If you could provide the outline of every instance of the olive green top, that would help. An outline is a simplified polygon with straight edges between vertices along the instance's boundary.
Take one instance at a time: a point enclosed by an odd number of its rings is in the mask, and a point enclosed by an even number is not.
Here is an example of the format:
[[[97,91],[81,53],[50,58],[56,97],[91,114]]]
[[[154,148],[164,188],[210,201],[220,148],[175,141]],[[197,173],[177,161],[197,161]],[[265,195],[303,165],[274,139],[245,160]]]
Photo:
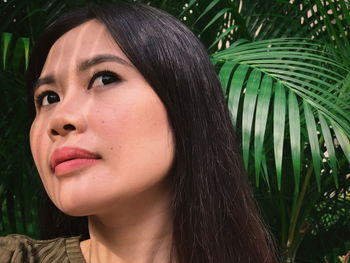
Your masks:
[[[35,240],[23,235],[13,234],[4,237],[0,237],[0,262],[3,263],[71,263],[85,263],[80,247],[80,237],[59,238],[48,240]]]

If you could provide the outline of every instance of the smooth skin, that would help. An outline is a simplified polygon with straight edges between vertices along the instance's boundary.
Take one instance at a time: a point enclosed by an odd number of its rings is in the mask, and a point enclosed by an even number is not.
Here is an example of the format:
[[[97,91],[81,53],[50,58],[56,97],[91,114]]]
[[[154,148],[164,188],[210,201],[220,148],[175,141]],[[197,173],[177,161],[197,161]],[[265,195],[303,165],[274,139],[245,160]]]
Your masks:
[[[47,193],[56,206],[65,213],[74,216],[88,215],[90,239],[80,243],[83,255],[87,262],[142,263],[161,263],[168,262],[172,238],[172,212],[170,208],[170,201],[172,194],[168,175],[174,160],[174,143],[173,135],[165,107],[157,95],[111,37],[104,25],[95,20],[91,20],[69,31],[59,38],[51,48],[41,74],[35,94],[36,98],[45,92],[37,101],[35,119],[32,124],[30,134],[31,148],[35,163]],[[50,166],[50,157],[55,150],[65,146],[82,148],[100,156],[96,163],[74,170],[63,175],[56,175]],[[108,59],[92,59],[102,55]]]

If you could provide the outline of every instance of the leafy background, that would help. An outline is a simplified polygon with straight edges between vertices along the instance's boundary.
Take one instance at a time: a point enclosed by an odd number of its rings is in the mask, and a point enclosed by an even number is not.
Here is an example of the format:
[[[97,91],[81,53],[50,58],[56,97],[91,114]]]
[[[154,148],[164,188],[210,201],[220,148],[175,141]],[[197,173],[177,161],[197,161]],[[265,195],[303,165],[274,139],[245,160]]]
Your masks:
[[[182,20],[201,40],[207,48],[219,75],[231,114],[233,124],[239,136],[245,166],[262,213],[271,231],[275,236],[279,254],[282,262],[346,262],[350,256],[350,46],[350,9],[348,0],[212,0],[160,0],[156,1],[139,1],[165,10]],[[22,233],[38,239],[38,208],[41,185],[30,154],[28,139],[29,123],[24,83],[29,52],[40,32],[60,14],[73,8],[91,3],[114,2],[110,1],[14,0],[2,0],[0,4],[0,84],[2,95],[0,99],[0,219],[0,235],[11,233]]]

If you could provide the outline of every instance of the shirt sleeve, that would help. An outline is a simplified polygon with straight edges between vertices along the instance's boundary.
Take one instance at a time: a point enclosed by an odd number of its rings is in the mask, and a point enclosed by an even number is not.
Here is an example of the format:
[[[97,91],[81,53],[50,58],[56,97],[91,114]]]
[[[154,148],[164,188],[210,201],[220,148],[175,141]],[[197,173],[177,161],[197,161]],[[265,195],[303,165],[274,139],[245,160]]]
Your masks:
[[[19,241],[12,235],[8,235],[10,236],[0,237],[0,262],[9,263],[7,262],[11,263],[22,262],[19,260],[23,260],[23,256],[21,252],[21,245]],[[26,261],[21,261],[24,262]]]
[[[67,254],[66,247],[66,238],[60,238],[49,240],[35,240],[23,235],[12,234],[4,237],[0,237],[0,263],[22,263],[26,262],[35,263],[67,263],[71,262]]]

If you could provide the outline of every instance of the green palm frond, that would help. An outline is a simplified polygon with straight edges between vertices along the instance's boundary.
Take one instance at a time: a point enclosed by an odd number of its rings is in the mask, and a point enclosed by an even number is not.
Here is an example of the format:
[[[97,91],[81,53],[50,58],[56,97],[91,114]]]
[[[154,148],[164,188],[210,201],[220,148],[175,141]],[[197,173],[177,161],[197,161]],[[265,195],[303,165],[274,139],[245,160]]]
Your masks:
[[[12,34],[10,33],[3,33],[1,39],[2,50],[1,54],[2,58],[3,68],[6,69],[6,63],[8,55],[9,47],[12,38]]]
[[[215,0],[216,1],[206,0],[201,1],[197,0],[192,0],[184,4],[183,10],[178,16],[202,41],[211,50],[223,49],[226,47],[226,43],[231,43],[240,38],[245,38],[250,39],[250,36],[246,26],[244,17],[240,14],[239,1]]]
[[[295,1],[290,5],[295,8],[299,9],[295,20],[299,22],[299,30],[302,30],[302,35],[309,38],[323,40],[324,43],[328,43],[329,48],[333,49],[341,53],[341,56],[345,65],[350,66],[350,6],[348,1],[340,0],[309,0],[307,1]]]
[[[16,38],[10,33],[4,33],[0,34],[0,85],[3,96],[0,99],[0,129],[2,133],[0,137],[0,168],[1,172],[0,181],[0,235],[17,232],[18,233],[37,233],[36,219],[35,193],[38,182],[37,177],[33,176],[34,172],[33,166],[29,154],[29,147],[26,134],[28,125],[27,112],[25,100],[25,89],[24,87],[25,71],[28,65],[29,49],[29,38]]]
[[[258,185],[262,166],[263,152],[268,154],[272,152],[275,165],[275,172],[278,188],[281,189],[283,167],[293,167],[296,188],[299,188],[301,168],[305,165],[301,158],[305,151],[310,152],[309,159],[313,166],[317,184],[320,190],[321,181],[322,160],[326,160],[327,164],[332,168],[335,184],[338,178],[336,174],[337,160],[334,149],[333,139],[337,138],[344,153],[349,157],[350,111],[350,97],[341,95],[344,89],[344,78],[350,73],[338,60],[319,43],[297,38],[283,38],[236,45],[212,55],[214,63],[222,66],[219,74],[223,84],[223,88],[227,97],[233,123],[242,134],[242,148],[245,167],[249,170],[249,165],[254,164],[256,179]],[[292,160],[284,159],[287,149],[291,149]],[[250,162],[250,157],[254,157],[254,162]],[[250,148],[253,140],[254,148]]]
[[[20,65],[23,63],[26,69],[28,65],[29,57],[30,42],[29,38],[21,37],[14,41],[13,40],[13,34],[5,32],[0,35],[1,41],[1,53],[2,69],[6,71],[9,63],[10,65],[10,69],[18,72]],[[11,45],[13,41],[15,44]],[[9,61],[12,63],[7,62]]]
[[[275,0],[257,1],[251,0],[249,1],[243,1],[241,14],[245,19],[248,32],[251,37],[254,41],[266,39],[271,39],[280,37],[297,36],[304,36],[308,33],[304,29],[300,27],[300,18],[303,14],[299,8],[300,0],[295,1],[292,3],[289,1],[281,1]]]

